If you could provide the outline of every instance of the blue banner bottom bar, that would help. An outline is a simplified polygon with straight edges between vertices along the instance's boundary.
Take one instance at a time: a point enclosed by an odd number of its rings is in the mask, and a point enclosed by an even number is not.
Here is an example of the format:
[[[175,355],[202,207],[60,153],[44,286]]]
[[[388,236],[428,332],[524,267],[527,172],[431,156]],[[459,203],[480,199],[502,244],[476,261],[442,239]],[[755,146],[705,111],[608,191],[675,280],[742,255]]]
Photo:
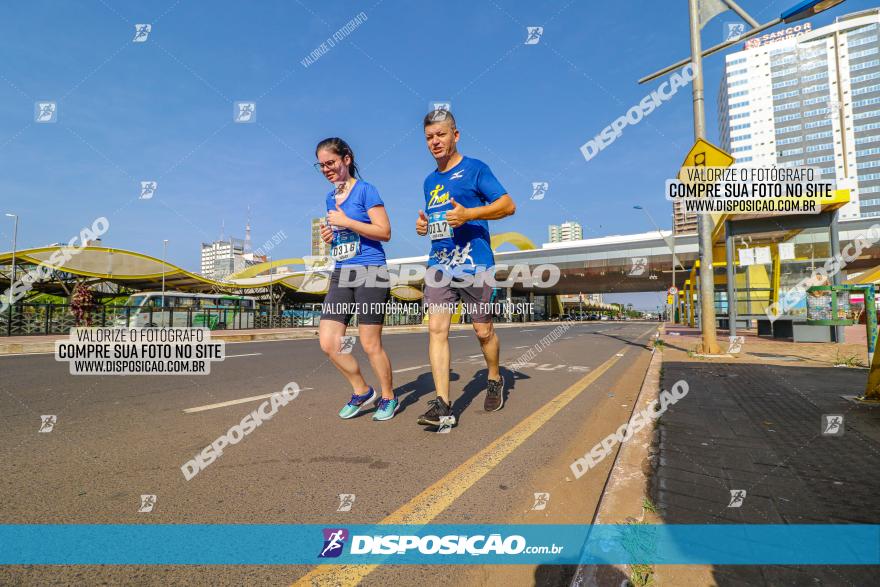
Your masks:
[[[728,565],[880,565],[880,525],[647,525],[337,525],[147,525],[30,524],[26,525],[0,525],[0,564],[108,565],[303,565],[326,564],[705,564]]]

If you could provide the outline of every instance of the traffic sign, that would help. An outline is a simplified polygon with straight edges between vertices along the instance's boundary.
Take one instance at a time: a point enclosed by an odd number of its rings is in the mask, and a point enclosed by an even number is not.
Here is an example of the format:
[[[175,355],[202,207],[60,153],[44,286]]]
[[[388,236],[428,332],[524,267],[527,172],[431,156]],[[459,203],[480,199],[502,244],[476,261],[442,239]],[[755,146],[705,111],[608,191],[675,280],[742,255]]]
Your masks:
[[[688,153],[679,172],[678,180],[683,181],[687,181],[687,177],[684,169],[688,167],[728,167],[734,163],[735,159],[729,154],[705,140],[700,138],[696,140],[695,144]]]
[[[668,290],[668,295],[670,296],[674,296],[678,294],[678,290],[676,286],[671,286]]]

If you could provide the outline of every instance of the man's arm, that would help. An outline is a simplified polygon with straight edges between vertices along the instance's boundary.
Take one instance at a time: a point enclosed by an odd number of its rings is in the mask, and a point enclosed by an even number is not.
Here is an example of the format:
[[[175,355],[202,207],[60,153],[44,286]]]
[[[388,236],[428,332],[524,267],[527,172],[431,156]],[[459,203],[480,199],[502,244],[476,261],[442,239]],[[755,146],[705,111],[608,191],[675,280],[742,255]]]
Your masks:
[[[448,212],[446,216],[447,221],[451,227],[456,228],[468,221],[475,220],[498,220],[514,214],[516,210],[516,206],[512,199],[508,194],[504,194],[496,200],[488,205],[471,208],[466,208],[462,206],[453,199],[451,201],[453,209]]]

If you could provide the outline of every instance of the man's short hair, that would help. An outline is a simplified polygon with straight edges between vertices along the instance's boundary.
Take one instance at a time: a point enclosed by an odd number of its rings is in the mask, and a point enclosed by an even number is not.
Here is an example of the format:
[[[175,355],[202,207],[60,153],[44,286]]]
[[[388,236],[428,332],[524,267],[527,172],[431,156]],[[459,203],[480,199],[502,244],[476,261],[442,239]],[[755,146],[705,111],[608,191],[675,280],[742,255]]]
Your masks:
[[[429,112],[423,119],[423,128],[426,128],[427,126],[441,122],[448,121],[453,129],[456,128],[456,122],[452,112],[446,109],[436,109]]]

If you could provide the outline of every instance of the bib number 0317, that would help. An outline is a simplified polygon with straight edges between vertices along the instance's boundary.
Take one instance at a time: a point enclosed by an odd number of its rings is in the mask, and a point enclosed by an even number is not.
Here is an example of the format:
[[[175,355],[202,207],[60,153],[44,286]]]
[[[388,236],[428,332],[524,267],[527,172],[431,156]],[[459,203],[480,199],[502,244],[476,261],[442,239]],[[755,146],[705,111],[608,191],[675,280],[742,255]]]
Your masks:
[[[442,211],[440,212],[434,212],[428,215],[428,234],[431,240],[437,240],[449,238],[452,238],[453,234],[453,229],[450,227],[446,218],[446,211]]]

